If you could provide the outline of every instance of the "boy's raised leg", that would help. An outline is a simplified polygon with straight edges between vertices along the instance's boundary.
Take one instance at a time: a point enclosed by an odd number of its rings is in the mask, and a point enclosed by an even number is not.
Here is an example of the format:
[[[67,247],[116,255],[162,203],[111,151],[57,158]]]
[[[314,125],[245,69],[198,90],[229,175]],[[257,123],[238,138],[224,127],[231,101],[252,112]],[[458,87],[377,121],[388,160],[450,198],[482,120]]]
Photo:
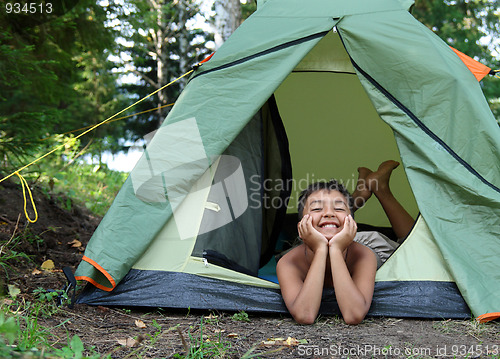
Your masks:
[[[366,177],[366,186],[377,198],[381,204],[387,216],[396,235],[400,239],[404,239],[410,231],[414,224],[414,220],[411,216],[397,200],[391,191],[389,183],[392,171],[399,166],[399,162],[391,160],[381,163],[376,172],[370,172]]]

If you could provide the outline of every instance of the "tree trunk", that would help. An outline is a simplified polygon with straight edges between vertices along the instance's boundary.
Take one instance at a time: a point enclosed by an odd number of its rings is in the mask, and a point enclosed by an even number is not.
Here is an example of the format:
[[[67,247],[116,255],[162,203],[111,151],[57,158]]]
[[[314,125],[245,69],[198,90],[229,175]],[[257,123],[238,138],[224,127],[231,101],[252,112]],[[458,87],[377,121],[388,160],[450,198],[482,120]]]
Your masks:
[[[220,47],[227,39],[236,29],[240,25],[241,21],[241,7],[240,0],[215,0],[215,32],[214,37],[216,48]]]
[[[188,70],[188,61],[189,41],[186,34],[187,28],[186,30],[187,13],[186,15],[187,4],[185,4],[186,0],[179,0],[179,28],[180,30],[178,38],[179,44],[179,69],[180,71],[179,76],[186,73]],[[188,78],[185,77],[177,81],[179,81],[181,92],[184,87]]]
[[[165,39],[164,31],[165,25],[164,17],[162,7],[163,3],[164,2],[160,1],[155,3],[155,8],[157,15],[157,26],[155,42],[156,57],[157,69],[157,87],[158,89],[165,85],[164,61],[166,61],[166,55],[163,46]],[[164,115],[161,107],[166,104],[165,91],[158,91],[158,117],[161,124],[164,118]]]

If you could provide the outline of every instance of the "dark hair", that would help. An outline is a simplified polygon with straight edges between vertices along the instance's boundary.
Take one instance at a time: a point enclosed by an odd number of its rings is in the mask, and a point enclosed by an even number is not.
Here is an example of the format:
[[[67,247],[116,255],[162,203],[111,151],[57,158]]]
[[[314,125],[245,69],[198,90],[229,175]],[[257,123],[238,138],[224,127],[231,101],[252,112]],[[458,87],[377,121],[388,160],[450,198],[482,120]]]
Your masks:
[[[333,191],[335,190],[340,192],[347,200],[351,215],[354,213],[353,209],[354,201],[351,195],[344,186],[344,185],[333,179],[327,182],[323,181],[317,182],[311,184],[304,190],[300,193],[298,203],[298,211],[299,221],[303,216],[303,212],[306,201],[309,196],[313,193],[322,190]]]

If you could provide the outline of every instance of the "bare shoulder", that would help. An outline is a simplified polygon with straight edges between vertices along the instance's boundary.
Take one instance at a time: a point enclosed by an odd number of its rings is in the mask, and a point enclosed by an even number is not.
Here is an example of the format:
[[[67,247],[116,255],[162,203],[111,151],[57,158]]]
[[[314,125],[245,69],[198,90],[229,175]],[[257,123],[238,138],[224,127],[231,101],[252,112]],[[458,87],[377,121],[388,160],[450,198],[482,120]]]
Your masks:
[[[349,247],[348,251],[360,255],[366,255],[369,253],[373,253],[373,251],[366,246],[357,242],[352,242]]]
[[[376,260],[375,253],[369,248],[357,242],[353,242],[348,248],[348,264],[350,267],[355,265],[359,263],[365,263],[370,266],[374,263],[376,269]]]
[[[287,272],[292,271],[296,273],[300,273],[305,276],[308,270],[307,262],[305,256],[305,246],[306,245],[302,244],[288,251],[282,258],[279,259],[276,269],[279,277],[280,272],[287,271]]]

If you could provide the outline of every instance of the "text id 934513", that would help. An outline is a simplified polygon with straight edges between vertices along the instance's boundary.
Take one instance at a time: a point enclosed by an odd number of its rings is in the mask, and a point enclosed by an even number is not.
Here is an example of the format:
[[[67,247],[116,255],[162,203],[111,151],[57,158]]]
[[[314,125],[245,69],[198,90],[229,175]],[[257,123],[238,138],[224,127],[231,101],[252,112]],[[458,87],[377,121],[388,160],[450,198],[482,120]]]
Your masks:
[[[52,2],[47,2],[43,1],[39,2],[19,2],[13,1],[11,2],[5,2],[3,6],[3,10],[4,10],[6,14],[25,15],[45,15],[53,13],[54,7]]]

